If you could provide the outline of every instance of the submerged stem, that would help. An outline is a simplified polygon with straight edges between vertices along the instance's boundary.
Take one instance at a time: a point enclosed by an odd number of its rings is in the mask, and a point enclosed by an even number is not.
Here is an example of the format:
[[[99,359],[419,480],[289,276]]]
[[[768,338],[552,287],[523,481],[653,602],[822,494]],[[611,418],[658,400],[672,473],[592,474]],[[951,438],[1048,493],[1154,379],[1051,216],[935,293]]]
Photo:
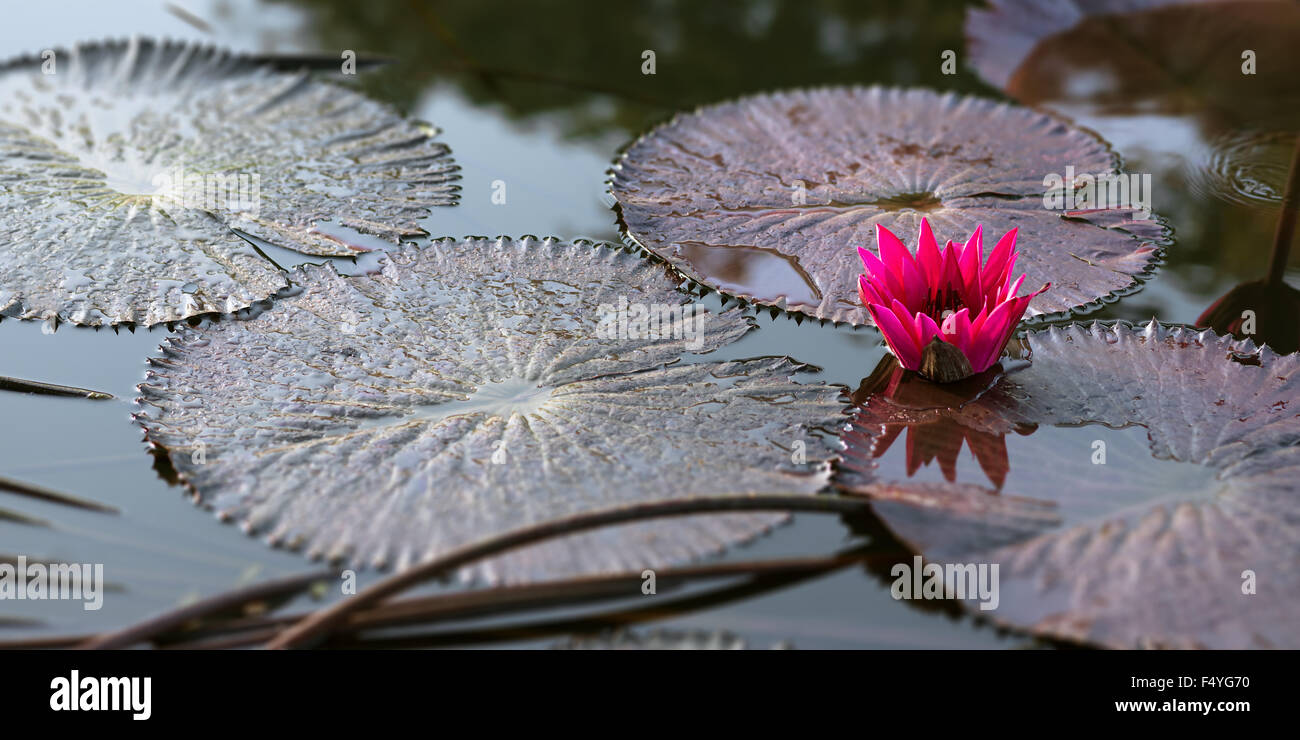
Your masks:
[[[474,561],[539,541],[603,526],[659,517],[738,511],[804,511],[838,513],[864,510],[869,505],[867,500],[840,496],[772,495],[718,496],[635,504],[579,514],[517,529],[469,544],[382,580],[349,599],[314,613],[268,643],[267,648],[280,649],[304,647],[314,643],[361,610],[381,602],[390,596],[445,574]]]
[[[46,395],[81,397],[93,400],[112,400],[114,396],[108,393],[81,388],[0,376],[0,390],[41,394]]]
[[[172,631],[184,624],[210,615],[257,602],[302,592],[316,583],[335,577],[334,571],[321,571],[302,575],[296,575],[257,584],[230,592],[224,593],[166,613],[116,632],[98,635],[76,646],[81,649],[121,649]]]
[[[1282,284],[1284,274],[1288,264],[1291,244],[1294,236],[1298,207],[1297,200],[1300,200],[1300,135],[1297,135],[1295,148],[1282,201],[1282,207],[1278,222],[1270,258],[1267,280],[1268,284],[1275,287]]]
[[[0,491],[3,491],[62,505],[107,513],[115,514],[119,511],[111,506],[87,499],[73,496],[30,484],[0,476]]]

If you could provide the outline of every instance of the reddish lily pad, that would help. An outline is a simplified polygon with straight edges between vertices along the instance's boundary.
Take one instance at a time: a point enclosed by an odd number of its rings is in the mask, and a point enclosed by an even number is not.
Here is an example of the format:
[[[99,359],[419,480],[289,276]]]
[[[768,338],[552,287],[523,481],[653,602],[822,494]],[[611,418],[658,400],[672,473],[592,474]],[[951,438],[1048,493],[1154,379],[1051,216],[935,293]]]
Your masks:
[[[1005,89],[1026,59],[1044,39],[1068,30],[1090,18],[1101,18],[1166,6],[1189,4],[1187,0],[1092,0],[1088,2],[1073,0],[990,0],[986,8],[971,8],[967,13],[966,30],[971,64],[987,82],[997,87]]]
[[[1117,158],[1098,137],[1045,114],[984,99],[912,89],[832,88],[760,95],[707,107],[677,118],[634,142],[612,171],[611,188],[626,236],[699,282],[725,294],[811,316],[862,325],[871,321],[857,297],[856,278],[862,271],[855,247],[875,248],[874,227],[880,223],[898,235],[915,235],[922,216],[929,220],[939,240],[964,241],[980,223],[991,239],[1018,227],[1021,258],[1017,265],[1034,287],[1051,281],[1053,289],[1031,301],[1028,316],[1076,311],[1128,291],[1151,270],[1167,232],[1156,219],[1136,220],[1132,209],[1068,212],[1044,208],[1045,178],[1050,174],[1116,172]]]
[[[454,165],[432,126],[402,119],[386,106],[302,72],[284,73],[253,58],[194,44],[133,40],[56,49],[51,59],[24,57],[0,65],[0,269],[6,277],[0,289],[0,311],[25,318],[62,320],[87,325],[130,323],[149,325],[209,312],[231,312],[266,298],[286,285],[284,275],[231,229],[307,254],[347,256],[364,250],[340,226],[392,241],[424,234],[416,223],[432,206],[455,204]]]
[[[1094,114],[1193,114],[1215,129],[1228,124],[1292,128],[1300,112],[1300,71],[1292,51],[1293,40],[1300,31],[1300,10],[1295,3],[1269,0],[1100,0],[1086,3],[1075,0],[992,0],[988,7],[969,9],[966,26],[971,63],[984,79],[1026,104],[1066,106],[1073,112],[1084,108]],[[1244,51],[1255,53],[1254,73],[1243,74]],[[1194,49],[1187,39],[1197,39]]]
[[[802,366],[784,357],[709,363],[693,357],[735,341],[755,325],[736,311],[709,314],[690,301],[665,267],[611,246],[529,239],[443,241],[384,255],[380,273],[342,278],[329,266],[306,266],[292,274],[302,293],[249,320],[223,320],[199,328],[181,327],[141,386],[141,422],[150,441],[163,448],[197,500],[276,544],[305,549],[312,556],[399,567],[520,526],[621,504],[705,495],[814,494],[826,485],[844,407],[840,387],[792,381]],[[709,553],[756,536],[784,519],[777,513],[696,516],[627,525],[535,546],[486,562],[463,575],[502,581],[654,567]],[[625,299],[629,318],[643,305],[660,316],[659,329],[610,329],[609,319]]]
[[[1300,31],[1300,7],[1292,2],[1245,0],[1199,2],[1195,0],[1101,0],[1087,3],[1068,0],[994,0],[986,7],[969,9],[966,26],[971,64],[983,78],[1024,104],[1054,110],[1101,134],[1122,150],[1131,168],[1152,173],[1155,181],[1185,185],[1193,192],[1245,205],[1274,205],[1279,201],[1294,133],[1300,126],[1300,65],[1291,47]]]
[[[965,399],[953,402],[951,387],[936,393],[875,379],[862,389],[838,480],[844,489],[869,496],[889,529],[933,563],[998,564],[1001,595],[995,609],[978,612],[998,622],[1055,638],[1117,647],[1294,648],[1300,645],[1300,625],[1294,618],[1300,586],[1300,504],[1294,483],[1300,472],[1300,355],[1282,355],[1206,331],[1163,327],[1153,322],[1142,330],[1124,324],[1056,327],[1026,335],[1032,364],[970,386]]]

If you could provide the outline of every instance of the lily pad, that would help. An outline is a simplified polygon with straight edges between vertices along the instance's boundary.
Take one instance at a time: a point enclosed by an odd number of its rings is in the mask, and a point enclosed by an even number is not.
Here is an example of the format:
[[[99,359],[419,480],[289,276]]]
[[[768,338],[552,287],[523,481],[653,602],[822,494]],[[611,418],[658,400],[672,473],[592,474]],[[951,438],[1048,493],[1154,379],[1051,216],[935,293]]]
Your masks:
[[[1000,623],[1050,637],[1116,647],[1293,648],[1300,646],[1300,626],[1295,620],[1300,592],[1300,514],[1294,482],[1300,473],[1300,355],[1282,355],[1206,331],[1166,327],[1153,322],[1141,330],[1124,324],[1058,327],[1027,333],[1031,365],[985,378],[991,382],[952,407],[926,403],[924,389],[901,401],[892,384],[874,382],[861,393],[838,480],[843,489],[867,495],[888,528],[932,563],[998,564],[1001,594],[995,609],[978,612]],[[909,447],[891,443],[905,428]],[[974,466],[960,450],[963,443],[973,448]],[[928,433],[946,428],[946,438]]]
[[[801,90],[748,97],[682,115],[634,142],[611,172],[611,188],[626,236],[699,282],[725,294],[811,316],[862,325],[871,321],[857,297],[856,280],[862,270],[856,247],[875,249],[874,227],[880,223],[898,235],[916,235],[921,217],[927,217],[939,240],[965,241],[979,223],[993,238],[1018,227],[1021,256],[1016,268],[1025,272],[1027,286],[1051,282],[1054,288],[1031,301],[1027,316],[1077,311],[1130,290],[1152,269],[1167,230],[1155,219],[1138,220],[1132,210],[1063,211],[1046,209],[1044,179],[1049,175],[1116,173],[1117,157],[1096,136],[1042,113],[979,98],[919,90],[872,87]]]
[[[386,106],[302,72],[284,73],[249,57],[193,44],[132,39],[56,50],[50,59],[27,57],[0,64],[0,269],[7,276],[0,290],[0,311],[26,318],[63,320],[86,325],[133,323],[149,325],[209,312],[232,312],[268,297],[286,285],[284,275],[232,229],[308,254],[345,256],[366,250],[347,230],[374,235],[391,242],[424,233],[416,223],[432,206],[455,204],[455,166],[432,126],[403,119]]]
[[[305,549],[312,556],[399,568],[493,534],[563,516],[623,504],[705,495],[814,494],[826,485],[844,405],[840,387],[792,381],[801,365],[783,356],[713,363],[694,357],[737,340],[755,325],[736,311],[708,314],[691,301],[665,267],[607,245],[526,238],[439,240],[424,249],[407,247],[382,257],[379,273],[343,278],[330,266],[306,266],[291,274],[302,291],[255,318],[179,328],[141,386],[139,420],[151,442],[162,447],[197,500],[276,544]],[[698,515],[627,525],[537,545],[477,566],[462,575],[506,582],[580,573],[650,568],[699,556],[754,537],[783,520],[781,514]],[[642,306],[661,317],[657,331],[609,321],[626,301],[628,318]]]

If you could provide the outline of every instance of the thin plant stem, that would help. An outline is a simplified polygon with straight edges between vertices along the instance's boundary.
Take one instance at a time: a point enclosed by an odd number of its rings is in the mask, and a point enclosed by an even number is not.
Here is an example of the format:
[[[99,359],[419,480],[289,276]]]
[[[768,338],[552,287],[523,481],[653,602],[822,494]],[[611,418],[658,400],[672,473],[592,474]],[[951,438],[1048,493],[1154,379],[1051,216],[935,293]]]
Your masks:
[[[1300,135],[1297,135],[1295,148],[1283,197],[1282,204],[1270,257],[1267,281],[1270,286],[1277,287],[1281,285],[1289,260],[1290,249],[1295,232],[1300,191]]]
[[[62,505],[105,513],[116,514],[120,512],[114,507],[87,499],[77,497],[0,476],[0,491],[4,491]]]
[[[95,636],[77,645],[81,649],[120,649],[151,640],[157,636],[170,632],[187,623],[210,615],[264,600],[291,595],[305,590],[315,583],[335,577],[335,571],[329,570],[291,576],[258,584],[224,593],[166,613],[118,631]]]
[[[751,495],[747,496],[718,496],[635,504],[584,513],[521,528],[475,542],[424,562],[380,581],[347,600],[315,612],[269,642],[267,647],[273,649],[309,647],[357,613],[411,587],[442,576],[474,561],[546,539],[604,526],[652,518],[738,511],[799,511],[837,513],[861,511],[869,505],[866,499],[826,495]]]
[[[113,394],[87,389],[9,377],[0,376],[0,390],[69,397],[79,397],[94,400],[110,400],[114,398]]]
[[[439,622],[498,616],[541,608],[570,607],[598,602],[623,599],[639,594],[643,578],[640,571],[603,576],[587,576],[563,580],[394,600],[356,614],[332,633],[331,642],[337,637],[351,637],[370,630],[412,625],[429,626]],[[857,551],[828,557],[798,558],[720,563],[661,570],[655,575],[658,590],[669,591],[695,582],[744,577],[748,580],[814,576],[855,564],[882,558],[897,559],[898,553],[868,553]],[[306,615],[245,619],[241,623],[214,625],[209,637],[168,645],[168,649],[217,649],[254,646],[267,641]]]

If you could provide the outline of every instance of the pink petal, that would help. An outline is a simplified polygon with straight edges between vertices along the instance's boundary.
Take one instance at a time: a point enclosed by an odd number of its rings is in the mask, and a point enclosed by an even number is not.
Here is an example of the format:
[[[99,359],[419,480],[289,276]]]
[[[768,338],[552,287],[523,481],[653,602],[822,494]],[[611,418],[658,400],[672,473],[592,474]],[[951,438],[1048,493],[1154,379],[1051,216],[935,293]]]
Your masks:
[[[901,275],[904,270],[905,264],[913,261],[912,255],[900,239],[889,230],[882,225],[876,223],[876,234],[879,254],[881,258],[896,275]]]
[[[977,225],[972,235],[966,243],[960,254],[959,263],[962,277],[963,293],[963,301],[969,305],[980,302],[975,296],[983,296],[980,292],[981,278],[980,274],[983,260],[982,243],[982,225]]]
[[[882,261],[891,269],[895,277],[903,286],[905,294],[895,296],[901,299],[913,310],[919,309],[927,294],[927,284],[911,253],[899,238],[882,225],[876,224],[878,247]]]
[[[942,334],[941,329],[929,315],[922,313],[918,313],[915,317],[914,322],[917,335],[918,347],[923,350],[925,346],[929,344],[932,339]]]
[[[1014,273],[1014,269],[1018,256],[1018,252],[1012,252],[1008,259],[1008,263],[1004,271],[1005,276],[1000,285],[1004,287],[1008,285],[1012,282],[1012,276]]]
[[[1010,277],[1010,266],[1013,262],[1018,228],[1014,228],[1009,231],[998,241],[985,266],[983,284],[990,287],[994,285],[1003,285]]]
[[[966,249],[975,248],[982,264],[983,255],[982,246],[982,224],[977,224],[971,236],[964,245]]]
[[[891,309],[900,323],[909,334],[909,336],[913,343],[919,350],[921,346],[919,333],[916,329],[913,314],[901,301],[895,300],[891,305]]]
[[[905,329],[891,310],[880,304],[868,304],[867,309],[890,349],[898,359],[901,366],[910,370],[919,369],[920,351],[915,345],[909,331]]]
[[[872,253],[864,247],[857,247],[857,251],[863,263],[864,267],[869,270],[870,266],[868,258]]]
[[[1041,288],[1035,291],[1024,297],[1026,300],[1026,307],[1030,300],[1046,291],[1051,288],[1051,283],[1049,282],[1044,284]]]
[[[902,283],[884,263],[867,249],[858,247],[859,254],[869,274],[870,281],[880,294],[888,294],[890,298],[900,297],[904,295]]]
[[[906,294],[906,304],[913,310],[920,310],[924,305],[929,295],[929,287],[920,270],[914,263],[909,262],[905,268],[904,279]]]
[[[931,288],[939,283],[942,277],[943,259],[932,231],[927,219],[922,218],[920,228],[917,255],[917,261],[926,282]]]
[[[1019,322],[1032,296],[1011,299],[998,305],[988,317],[981,328],[980,335],[972,349],[973,357],[971,357],[972,367],[975,372],[981,372],[996,362]],[[979,366],[975,365],[978,358]]]
[[[972,328],[968,309],[964,308],[946,317],[942,327],[943,339],[957,347],[970,359],[969,351],[972,337]]]
[[[1006,288],[1005,293],[1000,290],[996,298],[998,303],[1002,303],[1015,297],[1023,283],[1027,275],[1021,275],[1015,282]]]
[[[859,275],[859,296],[864,306],[871,303],[878,303],[883,304],[889,301],[884,299],[871,283],[868,279],[866,275]]]
[[[961,278],[960,269],[958,264],[959,250],[953,242],[948,241],[943,251],[943,265],[940,280],[932,286],[932,295],[936,295],[946,288],[955,288],[961,285]]]

